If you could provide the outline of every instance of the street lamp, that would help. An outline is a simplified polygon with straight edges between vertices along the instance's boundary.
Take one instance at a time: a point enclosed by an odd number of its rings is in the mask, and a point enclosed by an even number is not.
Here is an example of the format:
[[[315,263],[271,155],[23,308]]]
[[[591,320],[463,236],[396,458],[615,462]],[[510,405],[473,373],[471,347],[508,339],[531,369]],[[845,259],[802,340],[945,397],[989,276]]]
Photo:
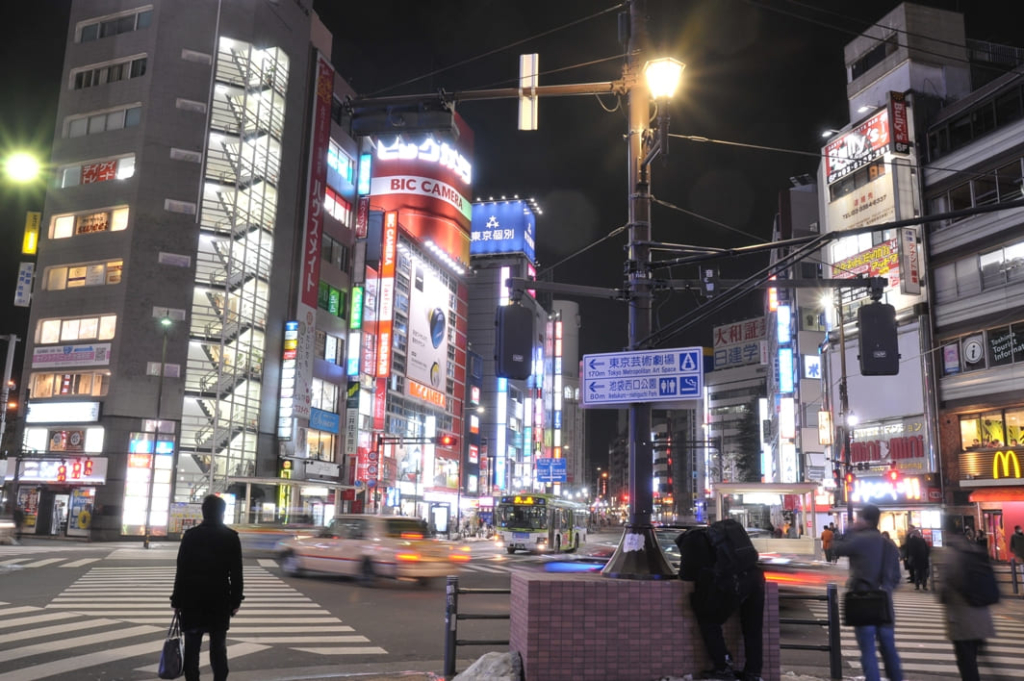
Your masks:
[[[668,100],[677,90],[683,67],[680,62],[667,59],[652,60],[644,69],[646,78],[639,78],[642,51],[648,46],[644,3],[634,2],[630,4],[630,23],[632,27],[627,51],[629,58],[624,69],[624,80],[631,83],[628,94],[628,214],[629,236],[626,268],[629,297],[629,350],[639,350],[652,331],[652,286],[650,248],[651,242],[649,164],[658,153],[667,153]],[[667,579],[675,576],[658,543],[652,523],[653,497],[653,467],[651,437],[651,406],[650,402],[629,404],[629,474],[628,497],[630,516],[620,543],[601,574],[614,578],[649,579]],[[658,100],[659,116],[658,140],[652,139],[649,131],[651,98]]]
[[[4,161],[4,171],[8,178],[17,183],[27,183],[35,181],[39,176],[41,172],[41,165],[37,158],[28,152],[16,152],[8,156]]]
[[[146,508],[143,545],[146,549],[150,548],[152,497],[154,488],[155,464],[157,453],[162,407],[162,399],[168,337],[168,332],[173,325],[173,321],[168,315],[158,320],[163,334],[162,343],[161,358],[159,370],[155,418],[153,428],[152,448],[150,452],[148,490]]]

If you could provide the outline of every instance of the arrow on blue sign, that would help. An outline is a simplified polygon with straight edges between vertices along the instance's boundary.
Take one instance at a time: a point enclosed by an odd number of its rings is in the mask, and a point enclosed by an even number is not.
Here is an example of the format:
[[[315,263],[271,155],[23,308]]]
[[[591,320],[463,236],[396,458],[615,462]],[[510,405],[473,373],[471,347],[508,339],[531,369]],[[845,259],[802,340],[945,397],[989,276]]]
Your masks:
[[[599,389],[603,387],[603,384],[599,384],[593,381],[589,384],[589,388],[591,392],[598,392]]]
[[[590,359],[589,365],[592,370],[595,370],[600,367],[602,367],[606,364],[603,361],[599,362],[595,359]]]

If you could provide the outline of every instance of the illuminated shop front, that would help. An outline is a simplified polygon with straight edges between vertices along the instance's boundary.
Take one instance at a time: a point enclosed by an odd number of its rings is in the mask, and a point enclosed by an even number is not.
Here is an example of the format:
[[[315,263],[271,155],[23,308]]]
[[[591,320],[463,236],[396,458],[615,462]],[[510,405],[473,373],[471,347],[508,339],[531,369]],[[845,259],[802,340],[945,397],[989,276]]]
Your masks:
[[[965,525],[984,530],[989,537],[989,555],[998,560],[1010,560],[1009,541],[1015,525],[1024,525],[1024,480],[1022,463],[1024,452],[1024,406],[1016,406],[1003,409],[992,409],[982,412],[943,416],[944,433],[949,428],[951,441],[959,445],[959,451],[946,459],[956,461],[960,488],[968,493],[966,501],[974,506],[961,508]],[[959,427],[958,437],[953,436],[952,427]]]

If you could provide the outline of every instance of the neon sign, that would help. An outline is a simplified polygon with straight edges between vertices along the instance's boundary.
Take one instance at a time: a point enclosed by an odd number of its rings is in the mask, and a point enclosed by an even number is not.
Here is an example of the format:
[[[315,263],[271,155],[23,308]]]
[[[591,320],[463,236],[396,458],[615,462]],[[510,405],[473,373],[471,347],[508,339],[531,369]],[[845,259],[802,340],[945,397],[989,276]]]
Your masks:
[[[886,479],[879,479],[875,480],[856,478],[853,484],[852,497],[853,502],[867,503],[873,500],[910,501],[922,501],[922,493],[920,479],[916,477],[902,478],[896,482]]]
[[[438,143],[434,138],[430,137],[421,143],[403,143],[399,137],[390,145],[378,144],[377,149],[377,158],[382,161],[395,160],[418,160],[432,163],[436,163],[455,171],[466,185],[471,183],[472,173],[472,167],[469,161],[456,150],[446,143]]]
[[[1012,477],[1016,479],[1021,479],[1021,470],[1020,463],[1015,451],[1011,450],[1004,451],[997,451],[993,459],[993,479],[1007,478]],[[1013,474],[1011,477],[1011,463],[1012,465]],[[1000,465],[1001,463],[1002,477],[1000,474]]]

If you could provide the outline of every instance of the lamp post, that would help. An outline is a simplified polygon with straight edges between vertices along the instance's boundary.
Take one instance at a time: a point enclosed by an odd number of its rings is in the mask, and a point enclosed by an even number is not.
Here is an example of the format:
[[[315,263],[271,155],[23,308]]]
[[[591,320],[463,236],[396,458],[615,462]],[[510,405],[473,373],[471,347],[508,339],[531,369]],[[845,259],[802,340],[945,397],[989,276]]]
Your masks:
[[[628,93],[627,174],[629,242],[627,247],[626,282],[629,293],[629,349],[638,351],[641,341],[649,337],[652,329],[652,284],[650,268],[650,219],[649,164],[657,154],[666,149],[668,101],[678,87],[684,66],[679,61],[664,59],[649,62],[640,78],[640,62],[647,40],[645,2],[630,2],[630,36],[627,51],[629,55],[623,79],[630,84]],[[630,514],[621,542],[601,574],[609,577],[640,579],[667,579],[675,576],[659,545],[651,522],[653,506],[653,468],[651,438],[651,403],[632,403],[629,408],[629,480],[628,487]],[[649,125],[651,98],[657,102],[659,113],[664,117],[660,123],[658,141],[651,139]]]
[[[15,182],[24,184],[33,182],[40,176],[42,169],[42,165],[36,157],[27,152],[15,152],[6,158],[3,163],[5,173],[9,179]]]
[[[150,548],[152,498],[154,488],[155,466],[162,408],[162,399],[168,337],[168,332],[173,324],[173,319],[165,316],[158,321],[162,329],[162,341],[161,358],[159,370],[156,410],[153,430],[152,449],[150,453],[148,486],[146,508],[143,545],[146,550]]]

